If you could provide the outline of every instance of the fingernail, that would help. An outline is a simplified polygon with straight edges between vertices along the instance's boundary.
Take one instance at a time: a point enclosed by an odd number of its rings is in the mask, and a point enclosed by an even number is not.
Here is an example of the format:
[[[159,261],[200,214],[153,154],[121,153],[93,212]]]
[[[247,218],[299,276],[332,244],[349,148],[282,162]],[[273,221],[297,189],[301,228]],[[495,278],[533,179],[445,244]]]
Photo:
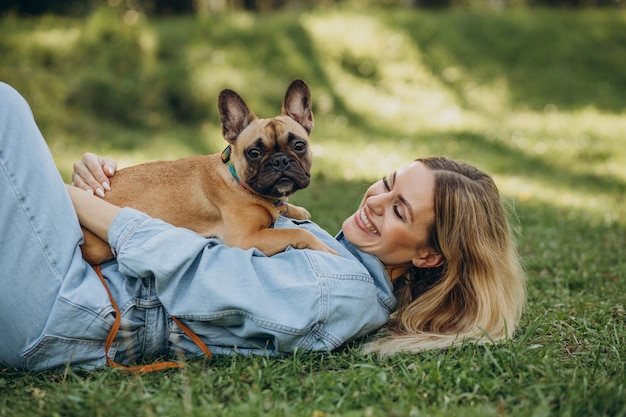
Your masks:
[[[102,188],[97,188],[95,191],[96,194],[100,197],[104,197],[104,190],[103,192]]]
[[[89,189],[85,190],[83,190],[92,195],[94,194],[93,190]]]
[[[113,169],[112,169],[109,167],[105,167],[106,170],[108,174],[112,176],[114,173]]]
[[[111,191],[109,190],[111,189],[109,184],[107,182],[103,182],[102,184],[103,188],[107,191]]]

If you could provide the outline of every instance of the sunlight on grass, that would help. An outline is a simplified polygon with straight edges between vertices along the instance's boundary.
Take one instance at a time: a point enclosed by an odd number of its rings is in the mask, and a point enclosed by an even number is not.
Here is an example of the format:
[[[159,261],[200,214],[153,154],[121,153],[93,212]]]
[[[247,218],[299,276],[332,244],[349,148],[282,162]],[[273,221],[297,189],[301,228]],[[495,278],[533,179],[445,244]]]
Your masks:
[[[507,81],[503,78],[497,78],[488,83],[478,84],[459,67],[447,67],[442,74],[436,74],[423,62],[420,46],[413,43],[410,37],[400,29],[385,25],[373,15],[347,15],[343,13],[336,17],[310,15],[302,19],[311,36],[319,53],[326,58],[323,63],[327,71],[336,82],[334,86],[349,109],[382,125],[391,125],[395,131],[410,134],[424,130],[477,129],[488,123],[485,119],[501,117],[510,111]],[[446,83],[461,84],[462,101]]]
[[[302,18],[303,24],[308,31],[320,56],[326,57],[321,63],[335,82],[334,87],[349,108],[364,116],[380,119],[380,123],[391,123],[397,131],[414,132],[422,126],[452,126],[464,122],[463,117],[453,96],[431,72],[422,65],[419,49],[401,32],[385,26],[373,16],[343,14],[335,16],[324,16],[309,15]]]
[[[389,175],[394,170],[416,159],[410,156],[412,151],[406,152],[412,147],[407,143],[398,145],[394,143],[370,144],[354,141],[350,143],[314,145],[313,150],[316,164],[323,166],[323,171],[329,175],[337,175],[346,181],[361,179],[376,180],[385,175]],[[358,149],[358,157],[354,158],[346,157],[354,154],[355,148]]]
[[[626,135],[626,117],[619,115],[606,114],[592,108],[574,112],[556,112],[553,107],[544,113],[519,112],[511,114],[505,121],[504,126],[511,130],[515,145],[529,155],[543,156],[558,161],[565,161],[569,164],[569,169],[581,171],[591,171],[599,175],[611,175],[626,182],[626,153],[617,150],[622,149]],[[579,166],[571,166],[571,160],[579,160]]]
[[[553,183],[545,180],[534,180],[527,177],[513,176],[495,176],[495,180],[501,190],[510,198],[523,202],[531,200],[561,209],[572,210],[572,213],[587,212],[589,219],[597,219],[592,223],[601,223],[608,227],[617,223],[626,224],[626,209],[621,205],[617,204],[613,197],[601,192],[580,192],[574,189],[568,189],[561,186],[556,189]]]

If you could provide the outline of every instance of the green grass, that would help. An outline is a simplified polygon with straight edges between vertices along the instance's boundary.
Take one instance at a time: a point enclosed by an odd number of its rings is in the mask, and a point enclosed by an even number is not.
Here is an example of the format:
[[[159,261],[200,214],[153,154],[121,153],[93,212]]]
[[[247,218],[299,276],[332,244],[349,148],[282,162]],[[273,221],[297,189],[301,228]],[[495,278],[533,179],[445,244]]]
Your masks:
[[[297,194],[291,201],[307,206],[319,223],[334,233],[356,206],[367,184],[419,156],[441,154],[465,160],[493,174],[508,204],[516,211],[512,217],[529,278],[529,304],[516,339],[497,347],[465,346],[461,349],[400,356],[382,361],[358,353],[359,341],[329,355],[300,353],[285,358],[231,357],[192,361],[186,369],[132,377],[110,369],[93,372],[28,374],[8,369],[0,370],[0,416],[142,415],[151,416],[540,416],[626,416],[626,18],[626,12],[617,10],[552,11],[546,10],[515,10],[499,13],[452,10],[428,13],[408,10],[324,11],[256,16],[241,14],[140,21],[130,26],[104,10],[84,20],[53,18],[0,20],[0,79],[13,85],[27,97],[64,177],[68,180],[72,162],[88,150],[118,158],[121,165],[223,149],[215,102],[220,88],[232,88],[241,93],[259,116],[274,116],[290,79],[302,76],[312,88],[316,123],[312,138],[315,154],[313,185]]]

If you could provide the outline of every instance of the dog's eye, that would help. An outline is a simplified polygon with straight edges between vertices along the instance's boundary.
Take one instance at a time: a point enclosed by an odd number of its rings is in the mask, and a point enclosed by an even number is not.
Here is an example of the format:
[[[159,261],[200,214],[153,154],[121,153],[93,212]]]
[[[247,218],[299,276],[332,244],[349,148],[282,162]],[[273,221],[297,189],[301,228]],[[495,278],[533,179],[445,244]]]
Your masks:
[[[293,147],[294,151],[299,152],[303,152],[306,148],[306,142],[304,141],[298,141],[294,143]]]
[[[262,154],[262,152],[257,148],[252,148],[247,151],[247,153],[248,157],[252,159],[256,159],[260,157]]]

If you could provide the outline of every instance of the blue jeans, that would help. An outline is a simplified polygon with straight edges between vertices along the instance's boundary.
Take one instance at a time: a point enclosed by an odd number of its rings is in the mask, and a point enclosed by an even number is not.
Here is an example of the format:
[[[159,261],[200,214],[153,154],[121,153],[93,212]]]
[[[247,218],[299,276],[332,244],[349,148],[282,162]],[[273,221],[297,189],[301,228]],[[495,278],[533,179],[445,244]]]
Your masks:
[[[92,367],[104,364],[104,342],[114,320],[113,309],[106,293],[95,272],[82,258],[79,246],[82,240],[82,233],[74,210],[59,173],[26,101],[10,86],[0,82],[0,232],[2,239],[0,254],[0,348],[0,362],[13,367],[32,370],[58,368],[70,362],[79,366],[84,363]],[[152,314],[162,326],[151,326],[160,336],[158,354],[165,348],[163,325],[165,315],[151,287],[151,281],[125,282],[124,294],[113,288],[124,315],[124,329],[109,354],[121,361],[131,361],[126,355],[136,356],[146,353],[143,345],[145,316]],[[75,291],[80,291],[80,304],[76,303]]]
[[[69,276],[83,278],[90,273],[88,266],[80,261],[81,255],[79,245],[82,235],[77,219],[61,178],[27,104],[21,96],[6,84],[0,84],[0,229],[3,241],[0,259],[0,269],[2,288],[0,292],[0,317],[9,319],[0,321],[0,357],[5,364],[20,367],[20,353],[41,335],[54,305],[63,281]]]

